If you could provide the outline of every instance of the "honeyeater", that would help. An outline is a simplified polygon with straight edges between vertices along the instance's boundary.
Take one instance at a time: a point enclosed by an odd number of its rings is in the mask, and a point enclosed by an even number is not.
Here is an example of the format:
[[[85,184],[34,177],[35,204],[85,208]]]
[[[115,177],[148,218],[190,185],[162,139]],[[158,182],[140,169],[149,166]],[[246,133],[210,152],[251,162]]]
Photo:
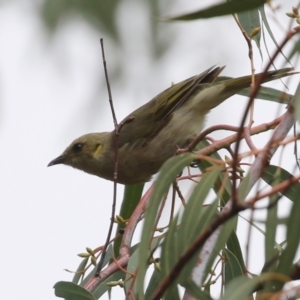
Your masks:
[[[126,121],[119,133],[118,148],[118,163],[117,182],[124,184],[134,184],[146,182],[158,171],[164,162],[174,155],[179,148],[185,147],[192,138],[202,130],[206,116],[210,110],[218,105],[231,96],[250,86],[251,82],[251,76],[247,76],[224,80],[216,79],[225,67],[211,67],[202,73],[173,85],[159,94],[150,101],[134,111],[123,120],[131,119],[130,123]],[[115,130],[110,132],[92,133],[86,134],[74,140],[61,155],[50,162],[48,166],[60,164],[68,165],[94,175],[110,180],[114,180],[115,150]],[[270,71],[263,76],[263,82],[270,81],[294,74],[291,67],[279,70]],[[256,79],[262,74],[256,74]]]

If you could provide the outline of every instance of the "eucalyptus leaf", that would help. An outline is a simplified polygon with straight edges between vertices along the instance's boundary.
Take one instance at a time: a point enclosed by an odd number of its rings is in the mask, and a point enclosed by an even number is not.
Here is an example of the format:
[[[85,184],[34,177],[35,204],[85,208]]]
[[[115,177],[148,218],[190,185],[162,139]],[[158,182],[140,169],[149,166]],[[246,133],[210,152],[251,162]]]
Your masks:
[[[225,248],[223,251],[223,257],[224,255],[226,259],[225,264],[225,289],[231,281],[238,277],[243,275],[243,267],[240,263],[236,256],[229,250]]]
[[[272,165],[268,165],[264,170],[264,172],[261,178],[268,184],[273,187],[276,183],[280,183],[293,177],[293,175],[291,174],[286,170],[278,166]],[[296,182],[283,191],[282,190],[282,195],[283,195],[293,202],[298,201],[299,198],[300,182]]]
[[[295,100],[294,104],[295,108],[295,117],[299,124],[300,120],[300,83],[299,81],[295,95]]]
[[[239,240],[235,231],[236,230],[233,230],[226,244],[227,244],[227,248],[234,256],[237,260],[239,264],[244,272],[246,271],[246,268],[242,252]]]
[[[261,35],[260,31],[256,34],[253,36],[251,36],[253,32],[254,28],[255,29],[261,28],[261,26],[259,14],[258,9],[251,9],[253,10],[249,10],[242,12],[238,13],[238,18],[243,28],[246,32],[248,36],[249,37],[255,41],[258,49],[259,49],[261,56],[262,56],[260,45],[260,41]]]
[[[77,285],[77,284],[71,282],[59,281],[61,282],[57,282],[54,286],[55,291],[55,295],[58,297],[64,298],[67,300],[96,300],[96,298],[89,292],[82,287]]]
[[[134,211],[142,196],[143,188],[144,188],[144,184],[138,184],[136,185],[129,185],[125,186],[125,188],[123,198],[119,215],[125,220],[129,219]],[[122,236],[119,236],[114,242],[114,253],[115,257],[119,257],[119,251],[122,238]],[[119,229],[123,229],[125,225],[118,224],[116,231],[116,235],[121,230]]]
[[[139,276],[137,277],[138,295],[140,300],[144,298],[144,279],[147,268],[147,260],[149,256],[149,246],[150,240],[153,234],[153,229],[155,222],[157,214],[158,209],[162,198],[168,190],[170,186],[178,175],[182,170],[186,166],[191,164],[196,157],[193,153],[185,153],[174,157],[170,158],[162,167],[154,186],[149,203],[149,206],[146,211],[144,224],[142,232],[140,247],[139,268]]]
[[[268,33],[277,49],[279,49],[280,48],[277,42],[269,24],[265,11],[265,7],[264,6],[260,6],[258,9],[260,13],[262,21],[262,24],[263,22],[265,28],[266,28]],[[288,63],[292,65],[289,59],[292,57],[287,58],[282,51],[281,49],[280,52],[284,58],[285,58]],[[265,46],[267,50],[268,46],[267,48],[267,43],[264,37]],[[262,29],[263,31],[263,26]]]
[[[298,201],[294,201],[290,211],[289,216],[287,223],[286,234],[286,239],[287,245],[279,259],[278,267],[277,268],[277,272],[285,275],[290,276],[293,268],[293,261],[297,260],[296,253],[300,243],[300,231],[298,227],[294,225],[299,221],[300,209],[300,202],[298,198]],[[284,282],[278,280],[278,283],[273,290],[279,290],[283,288]],[[298,190],[298,195],[300,195],[300,189],[296,189]]]
[[[72,282],[78,284],[80,279],[83,275],[82,271],[83,271],[87,264],[89,260],[88,256],[87,258],[84,258],[79,265],[73,277],[73,278]]]
[[[236,13],[250,10],[261,6],[266,3],[266,0],[230,0],[232,1],[227,1],[220,4],[215,5],[205,9],[196,11],[194,12],[173,17],[166,17],[161,20],[168,21],[188,21],[195,20],[203,18],[210,18],[214,17],[227,15]]]
[[[194,299],[208,300],[212,300],[212,299],[207,291],[202,290],[201,288],[196,285],[193,281],[189,279],[190,280],[186,280],[184,284],[182,286],[186,288],[187,292],[194,297],[196,298]]]

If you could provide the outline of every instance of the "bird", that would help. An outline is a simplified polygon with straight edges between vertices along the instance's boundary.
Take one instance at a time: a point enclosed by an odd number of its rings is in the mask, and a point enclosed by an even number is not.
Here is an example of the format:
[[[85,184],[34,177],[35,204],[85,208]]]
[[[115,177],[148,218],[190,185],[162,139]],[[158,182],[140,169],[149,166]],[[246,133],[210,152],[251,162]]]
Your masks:
[[[116,149],[115,144],[116,129],[110,132],[90,133],[83,135],[72,142],[61,155],[51,161],[48,166],[64,164],[102,178],[127,185],[133,185],[149,181],[153,175],[157,173],[161,167],[170,157],[174,156],[179,148],[186,147],[193,137],[200,133],[204,126],[205,119],[210,110],[222,103],[226,99],[246,88],[250,87],[252,80],[252,75],[223,80],[219,75],[225,67],[217,67],[213,66],[202,73],[175,84],[165,90],[130,114],[121,122],[122,126],[118,134],[117,154],[118,160],[117,179],[114,178],[115,156]],[[295,74],[297,72],[291,72],[294,68],[285,68],[279,70],[269,71],[264,74],[260,73],[255,75],[255,81],[261,75],[264,83],[270,81]]]

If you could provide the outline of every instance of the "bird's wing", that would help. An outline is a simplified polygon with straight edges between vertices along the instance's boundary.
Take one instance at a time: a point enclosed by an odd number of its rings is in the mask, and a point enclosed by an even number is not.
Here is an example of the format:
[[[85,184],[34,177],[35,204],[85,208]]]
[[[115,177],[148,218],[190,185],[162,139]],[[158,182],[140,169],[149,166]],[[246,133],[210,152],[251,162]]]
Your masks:
[[[133,112],[122,121],[124,124],[120,131],[119,140],[119,148],[128,143],[135,147],[138,146],[143,147],[157,135],[168,123],[171,119],[174,111],[177,109],[190,99],[193,94],[200,88],[202,84],[212,83],[218,76],[225,67],[211,67],[202,73],[178,83],[165,90],[150,101]],[[125,121],[131,119],[130,123]]]

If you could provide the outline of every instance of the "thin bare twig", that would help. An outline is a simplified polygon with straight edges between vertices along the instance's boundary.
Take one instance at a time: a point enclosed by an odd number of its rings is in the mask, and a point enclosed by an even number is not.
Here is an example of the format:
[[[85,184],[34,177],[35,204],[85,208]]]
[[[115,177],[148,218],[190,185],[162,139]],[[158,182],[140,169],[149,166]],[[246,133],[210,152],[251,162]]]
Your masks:
[[[104,68],[106,82],[109,99],[109,102],[112,114],[115,130],[117,130],[118,126],[118,124],[114,108],[111,91],[108,75],[107,68],[106,60],[105,55],[104,49],[103,38],[100,39],[100,40],[102,55],[103,64]]]
[[[104,50],[103,39],[101,38],[100,40],[102,55],[104,69],[107,88],[112,115],[115,128],[114,141],[115,156],[114,161],[115,162],[114,167],[114,175],[113,200],[111,214],[110,224],[106,240],[101,256],[100,260],[98,264],[95,276],[99,276],[100,270],[102,269],[102,265],[105,258],[106,252],[112,232],[114,221],[116,203],[117,193],[118,169],[118,155],[119,135],[122,128],[126,123],[133,121],[134,117],[129,117],[119,124],[118,124],[113,104],[112,96],[110,86],[107,69],[105,54]]]

